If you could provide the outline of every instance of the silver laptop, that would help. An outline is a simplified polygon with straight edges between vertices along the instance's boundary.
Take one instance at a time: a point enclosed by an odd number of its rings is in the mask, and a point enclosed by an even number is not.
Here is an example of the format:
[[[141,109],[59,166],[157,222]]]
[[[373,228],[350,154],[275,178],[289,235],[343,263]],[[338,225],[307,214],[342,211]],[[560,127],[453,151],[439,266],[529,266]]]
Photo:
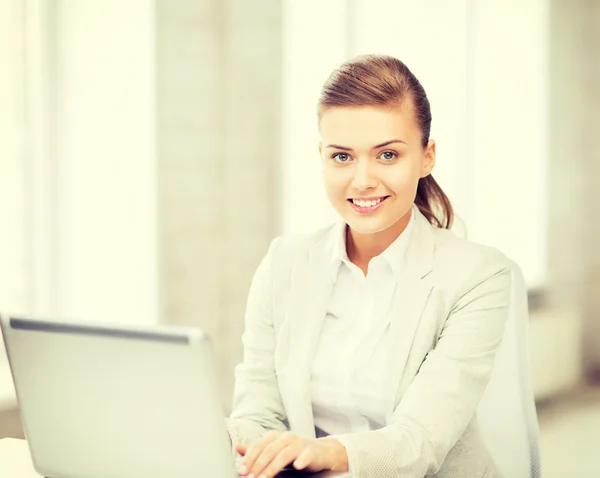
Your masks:
[[[52,320],[0,314],[0,321],[15,385],[24,429],[36,470],[47,478],[164,478],[237,477],[217,390],[217,382],[210,342],[206,334],[197,329],[169,326],[129,326],[85,323],[66,320]]]

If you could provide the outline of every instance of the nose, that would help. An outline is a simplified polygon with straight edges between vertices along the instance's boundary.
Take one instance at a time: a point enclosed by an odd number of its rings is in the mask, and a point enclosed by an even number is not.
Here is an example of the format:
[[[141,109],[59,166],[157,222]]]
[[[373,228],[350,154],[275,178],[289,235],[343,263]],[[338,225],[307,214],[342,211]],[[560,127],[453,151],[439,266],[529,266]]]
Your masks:
[[[373,170],[373,166],[370,161],[365,160],[361,161],[356,161],[354,175],[352,183],[353,188],[359,191],[364,191],[375,188],[378,183]]]

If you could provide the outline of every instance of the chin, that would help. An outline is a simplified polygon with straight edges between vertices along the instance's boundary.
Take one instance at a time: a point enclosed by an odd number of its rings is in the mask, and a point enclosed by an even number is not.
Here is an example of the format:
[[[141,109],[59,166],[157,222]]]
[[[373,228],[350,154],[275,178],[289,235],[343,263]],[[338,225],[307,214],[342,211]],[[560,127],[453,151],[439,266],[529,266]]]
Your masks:
[[[363,220],[352,218],[347,218],[346,221],[350,228],[355,232],[359,234],[364,235],[375,234],[386,230],[391,227],[395,223],[387,221],[386,222],[380,221],[374,221],[364,220],[368,218],[364,218]]]

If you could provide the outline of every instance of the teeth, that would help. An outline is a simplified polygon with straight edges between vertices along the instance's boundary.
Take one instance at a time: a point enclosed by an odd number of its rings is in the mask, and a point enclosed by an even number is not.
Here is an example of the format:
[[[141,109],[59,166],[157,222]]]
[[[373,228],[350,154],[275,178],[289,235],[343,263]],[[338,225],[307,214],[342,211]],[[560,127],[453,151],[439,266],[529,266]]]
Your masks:
[[[354,204],[359,206],[360,207],[372,207],[376,205],[380,202],[381,202],[381,197],[380,199],[374,200],[360,200],[354,199],[352,200]]]

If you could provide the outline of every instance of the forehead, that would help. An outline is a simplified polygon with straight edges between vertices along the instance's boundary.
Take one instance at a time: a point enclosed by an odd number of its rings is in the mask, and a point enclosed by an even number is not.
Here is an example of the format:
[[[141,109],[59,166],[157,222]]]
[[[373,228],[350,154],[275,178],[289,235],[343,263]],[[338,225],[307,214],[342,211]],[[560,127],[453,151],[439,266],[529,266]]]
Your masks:
[[[412,108],[400,106],[396,107],[380,107],[363,106],[359,107],[331,107],[322,113],[320,124],[320,133],[325,144],[333,143],[339,145],[351,147],[370,147],[394,139],[399,139],[408,143],[421,135],[420,134],[413,115]]]

